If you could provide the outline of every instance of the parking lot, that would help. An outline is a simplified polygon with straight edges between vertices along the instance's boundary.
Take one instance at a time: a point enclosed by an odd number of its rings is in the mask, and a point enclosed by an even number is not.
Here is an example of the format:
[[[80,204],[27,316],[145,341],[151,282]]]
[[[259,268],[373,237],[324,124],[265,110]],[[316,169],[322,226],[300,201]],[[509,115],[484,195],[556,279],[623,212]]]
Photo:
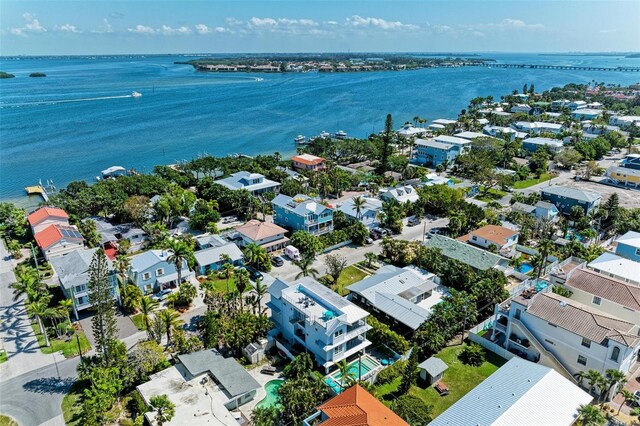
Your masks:
[[[600,193],[602,197],[602,202],[605,202],[609,198],[611,194],[616,193],[618,194],[620,201],[620,206],[626,208],[640,208],[640,190],[632,189],[627,189],[599,183],[594,181],[581,181],[569,180],[564,184],[567,186]],[[593,178],[597,180],[601,178]]]

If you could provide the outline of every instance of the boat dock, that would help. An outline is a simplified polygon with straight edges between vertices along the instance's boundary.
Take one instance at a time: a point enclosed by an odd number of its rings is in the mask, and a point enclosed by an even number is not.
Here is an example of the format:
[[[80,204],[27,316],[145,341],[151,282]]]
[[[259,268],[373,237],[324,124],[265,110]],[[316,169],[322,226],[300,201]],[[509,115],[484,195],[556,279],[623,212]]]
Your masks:
[[[630,72],[640,72],[640,67],[611,67],[589,66],[573,66],[551,65],[544,65],[540,64],[536,65],[532,64],[499,64],[488,62],[484,62],[479,66],[491,68],[519,68],[540,69],[563,70],[593,71],[607,71]]]
[[[28,195],[39,195],[43,198],[45,202],[49,201],[49,197],[47,192],[45,188],[41,185],[37,185],[35,186],[29,186],[25,188],[26,191]]]

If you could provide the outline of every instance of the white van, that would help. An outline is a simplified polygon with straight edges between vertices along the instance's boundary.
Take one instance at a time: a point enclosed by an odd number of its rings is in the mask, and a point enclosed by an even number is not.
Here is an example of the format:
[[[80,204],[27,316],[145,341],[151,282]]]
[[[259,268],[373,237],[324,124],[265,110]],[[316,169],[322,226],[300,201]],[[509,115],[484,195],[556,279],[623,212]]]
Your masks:
[[[291,245],[287,246],[286,246],[284,250],[284,254],[290,259],[294,261],[298,261],[302,259],[301,258],[299,250],[295,247]]]

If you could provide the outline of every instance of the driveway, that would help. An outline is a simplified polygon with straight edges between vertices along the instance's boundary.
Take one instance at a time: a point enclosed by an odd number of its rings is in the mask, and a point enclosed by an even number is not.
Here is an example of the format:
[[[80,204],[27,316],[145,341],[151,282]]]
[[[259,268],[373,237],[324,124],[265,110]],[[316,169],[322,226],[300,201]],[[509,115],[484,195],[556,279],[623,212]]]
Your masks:
[[[125,339],[139,332],[138,330],[130,318],[119,310],[117,310],[116,321],[117,319],[118,335],[118,339]],[[95,340],[92,327],[92,320],[93,314],[85,310],[86,314],[79,321],[92,347],[95,347]]]

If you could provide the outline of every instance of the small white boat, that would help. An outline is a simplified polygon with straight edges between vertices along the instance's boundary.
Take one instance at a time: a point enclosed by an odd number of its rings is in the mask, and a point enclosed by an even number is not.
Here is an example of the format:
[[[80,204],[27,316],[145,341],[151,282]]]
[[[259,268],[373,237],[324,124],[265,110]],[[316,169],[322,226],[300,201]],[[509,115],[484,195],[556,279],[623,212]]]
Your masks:
[[[106,169],[101,172],[102,178],[103,179],[107,179],[114,178],[122,176],[126,176],[127,172],[125,168],[120,166],[113,166]],[[97,180],[100,180],[100,177],[97,177]]]
[[[136,98],[138,98],[142,96],[142,94],[136,91],[132,91],[131,93],[131,97]]]
[[[342,130],[340,130],[334,134],[334,137],[338,139],[346,139],[347,137],[347,133]]]
[[[321,138],[326,139],[330,137],[330,134],[328,132],[324,131],[322,131],[319,136]]]
[[[302,135],[298,135],[294,140],[295,143],[298,144],[305,144],[306,142],[306,137]]]

